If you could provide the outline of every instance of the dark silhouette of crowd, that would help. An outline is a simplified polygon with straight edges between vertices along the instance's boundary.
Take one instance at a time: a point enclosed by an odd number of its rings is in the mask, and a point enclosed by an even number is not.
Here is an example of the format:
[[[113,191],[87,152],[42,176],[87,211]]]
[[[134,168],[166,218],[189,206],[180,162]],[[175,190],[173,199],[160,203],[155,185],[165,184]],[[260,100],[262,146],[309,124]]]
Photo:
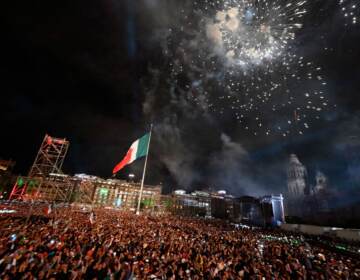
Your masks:
[[[247,229],[238,229],[231,225],[218,221],[184,218],[169,216],[155,217],[143,214],[138,216],[132,213],[109,210],[94,210],[93,221],[88,220],[90,213],[68,208],[54,210],[48,215],[35,206],[29,214],[29,207],[17,207],[17,213],[0,215],[0,279],[109,279],[231,279],[360,279],[360,259],[309,244],[299,236],[275,230]]]

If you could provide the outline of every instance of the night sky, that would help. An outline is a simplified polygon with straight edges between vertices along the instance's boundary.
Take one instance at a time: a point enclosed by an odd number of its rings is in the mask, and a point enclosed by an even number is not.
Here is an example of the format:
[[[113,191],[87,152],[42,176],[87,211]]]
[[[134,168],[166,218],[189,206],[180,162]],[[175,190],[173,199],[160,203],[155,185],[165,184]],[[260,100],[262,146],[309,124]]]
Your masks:
[[[26,1],[12,0],[2,4],[2,29],[0,74],[1,80],[1,119],[0,158],[17,160],[16,173],[27,174],[45,133],[70,140],[70,149],[64,164],[64,172],[70,174],[83,173],[110,178],[113,166],[122,159],[131,143],[149,130],[150,122],[154,123],[154,136],[150,152],[147,183],[163,183],[165,193],[176,188],[195,189],[226,189],[235,194],[259,194],[284,192],[286,188],[286,166],[290,153],[296,153],[309,170],[309,180],[313,185],[315,171],[320,170],[328,176],[332,188],[342,192],[360,188],[360,97],[360,24],[350,24],[335,1],[313,1],[296,40],[296,52],[321,65],[327,84],[326,92],[333,109],[324,112],[321,119],[313,122],[310,128],[301,135],[295,132],[285,137],[274,135],[263,137],[244,130],[231,113],[220,116],[200,109],[176,91],[176,103],[170,95],[172,88],[168,65],[172,58],[164,54],[164,41],[182,34],[174,32],[184,19],[180,10],[188,8],[185,0],[95,1]],[[131,171],[140,179],[143,164],[142,159],[118,173],[118,178],[126,178]]]

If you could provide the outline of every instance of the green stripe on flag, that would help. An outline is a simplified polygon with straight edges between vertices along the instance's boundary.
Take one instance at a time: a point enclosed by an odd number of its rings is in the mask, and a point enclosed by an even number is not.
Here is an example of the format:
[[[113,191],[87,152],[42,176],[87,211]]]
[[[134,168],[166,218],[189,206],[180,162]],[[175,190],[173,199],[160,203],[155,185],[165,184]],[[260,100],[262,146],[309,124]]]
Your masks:
[[[148,151],[147,152],[149,140],[150,136],[149,133],[139,139],[139,142],[136,155],[136,159],[147,155]]]

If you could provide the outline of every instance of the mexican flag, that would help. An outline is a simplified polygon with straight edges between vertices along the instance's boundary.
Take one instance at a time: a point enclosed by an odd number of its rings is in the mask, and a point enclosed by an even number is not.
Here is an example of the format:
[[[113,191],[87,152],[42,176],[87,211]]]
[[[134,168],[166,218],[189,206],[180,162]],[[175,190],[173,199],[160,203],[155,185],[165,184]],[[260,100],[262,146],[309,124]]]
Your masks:
[[[49,203],[45,210],[45,214],[47,215],[51,215],[50,214],[52,211],[51,205]]]
[[[90,215],[89,220],[91,224],[94,224],[95,222],[95,216],[94,212],[91,212]]]
[[[132,143],[126,155],[121,162],[116,165],[113,170],[113,174],[115,174],[119,171],[125,166],[132,163],[133,162],[138,159],[147,155],[148,151],[148,146],[150,138],[150,137],[149,133]]]

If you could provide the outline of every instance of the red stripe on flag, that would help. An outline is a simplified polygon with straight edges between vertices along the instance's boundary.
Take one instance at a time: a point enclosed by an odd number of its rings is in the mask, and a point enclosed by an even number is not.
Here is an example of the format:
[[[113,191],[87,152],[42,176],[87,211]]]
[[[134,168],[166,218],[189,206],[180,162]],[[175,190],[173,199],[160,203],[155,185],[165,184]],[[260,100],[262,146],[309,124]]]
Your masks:
[[[117,173],[119,171],[130,162],[132,153],[133,152],[133,148],[130,148],[127,153],[126,155],[120,163],[115,166],[113,170],[113,174]]]

